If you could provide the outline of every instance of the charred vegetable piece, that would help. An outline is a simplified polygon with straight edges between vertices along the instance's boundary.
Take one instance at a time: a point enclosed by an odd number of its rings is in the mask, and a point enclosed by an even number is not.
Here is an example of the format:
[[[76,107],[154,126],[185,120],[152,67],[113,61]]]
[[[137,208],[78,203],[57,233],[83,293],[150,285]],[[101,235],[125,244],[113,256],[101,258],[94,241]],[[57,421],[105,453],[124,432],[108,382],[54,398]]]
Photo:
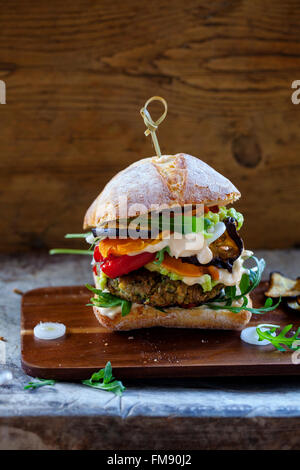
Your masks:
[[[235,219],[231,217],[224,219],[226,227],[226,231],[219,238],[209,245],[209,247],[213,253],[213,257],[212,261],[204,266],[214,265],[215,267],[226,269],[230,272],[232,272],[232,267],[234,262],[241,254],[243,250],[243,242],[239,235],[237,231],[237,223]],[[197,265],[201,265],[200,264],[196,256],[183,257],[181,261]]]
[[[213,253],[213,256],[222,260],[222,261],[235,260],[241,255],[243,248],[243,242],[236,230],[237,224],[236,220],[231,217],[224,220],[226,227],[226,231],[216,240],[210,245],[210,248]]]
[[[286,303],[289,308],[296,311],[300,312],[300,295],[295,298],[297,299],[286,299]]]
[[[300,277],[296,280],[291,279],[286,277],[279,272],[274,272],[270,274],[269,289],[265,293],[266,296],[274,298],[283,297],[293,297],[300,296]]]
[[[290,309],[295,310],[300,312],[300,306],[299,301],[300,297],[298,297],[297,300],[293,300],[287,301],[287,304]]]

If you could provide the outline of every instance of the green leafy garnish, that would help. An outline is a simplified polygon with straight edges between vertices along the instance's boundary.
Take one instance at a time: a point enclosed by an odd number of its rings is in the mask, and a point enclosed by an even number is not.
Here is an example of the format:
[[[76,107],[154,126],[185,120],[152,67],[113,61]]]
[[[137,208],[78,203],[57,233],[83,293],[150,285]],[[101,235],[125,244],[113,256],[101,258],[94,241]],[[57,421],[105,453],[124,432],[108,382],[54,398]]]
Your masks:
[[[122,317],[128,315],[130,312],[132,303],[129,301],[120,298],[107,292],[103,292],[102,290],[96,288],[86,283],[86,288],[95,293],[97,297],[93,297],[90,299],[91,303],[87,305],[92,305],[97,307],[108,308],[112,307],[121,306],[121,313]]]
[[[162,309],[164,308],[158,307],[156,305],[155,309],[160,311],[164,313],[167,313],[166,310]]]
[[[167,246],[157,252],[156,255],[155,259],[154,264],[159,265],[161,265],[164,260],[164,256],[166,251],[170,256],[170,250],[169,246]]]
[[[92,375],[90,379],[82,381],[82,384],[95,388],[115,393],[117,395],[121,396],[125,389],[121,381],[116,380],[112,375],[112,367],[110,362],[107,362],[105,368],[100,370]],[[36,379],[40,381],[34,382],[29,382],[23,389],[35,389],[47,385],[53,385],[57,382],[55,380],[45,379]]]
[[[72,249],[51,249],[49,252],[50,255],[59,254],[71,254],[88,255],[93,255],[93,251],[88,250]]]
[[[286,351],[283,345],[291,350],[299,350],[300,346],[295,347],[293,344],[295,341],[300,340],[300,326],[297,330],[293,335],[288,337],[286,336],[290,331],[293,327],[293,325],[289,324],[282,329],[276,337],[272,335],[280,326],[275,326],[270,329],[266,331],[262,331],[258,326],[256,329],[260,341],[264,340],[268,340],[277,350],[282,351]]]
[[[82,381],[82,385],[83,384],[90,387],[99,389],[111,392],[119,396],[121,396],[125,390],[125,388],[121,381],[115,379],[112,375],[112,367],[110,362],[107,363],[104,369],[101,369],[93,374],[90,379]]]
[[[93,238],[93,242],[91,242],[89,249],[84,250],[84,249],[51,249],[49,252],[50,255],[63,254],[68,254],[89,255],[93,255],[93,250],[94,246],[99,239],[100,238]],[[87,237],[93,233],[91,232],[86,232],[88,233],[67,234],[66,233],[65,238],[70,239],[86,238]]]
[[[263,307],[259,308],[255,308],[247,307],[248,303],[248,299],[246,296],[259,285],[263,271],[265,267],[265,263],[264,259],[258,260],[256,257],[252,256],[249,258],[254,260],[257,266],[251,269],[250,269],[248,274],[244,273],[239,284],[240,294],[236,294],[236,286],[229,286],[225,287],[225,293],[220,295],[218,298],[213,300],[212,302],[222,303],[222,305],[218,305],[215,303],[207,303],[208,306],[214,310],[227,310],[234,313],[238,313],[243,310],[246,310],[255,314],[263,314],[277,308],[281,301],[281,297],[276,304],[273,304],[273,300],[271,298],[267,298]],[[232,306],[232,302],[242,300],[243,301],[241,306]]]
[[[88,233],[72,234],[67,234],[66,233],[65,238],[85,238],[93,233],[91,232],[86,232]]]
[[[34,382],[30,381],[25,387],[24,385],[24,390],[29,389],[35,389],[46,385],[50,385],[50,386],[55,384],[56,382],[55,380],[47,379],[39,379],[38,378],[39,382]]]

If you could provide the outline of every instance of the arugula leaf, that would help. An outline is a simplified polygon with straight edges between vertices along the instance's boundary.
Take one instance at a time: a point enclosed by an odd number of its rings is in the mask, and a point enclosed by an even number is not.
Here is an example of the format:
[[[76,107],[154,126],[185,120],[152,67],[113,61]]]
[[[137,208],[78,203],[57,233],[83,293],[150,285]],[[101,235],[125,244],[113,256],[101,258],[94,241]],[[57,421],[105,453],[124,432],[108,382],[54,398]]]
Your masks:
[[[259,337],[260,342],[265,339],[272,343],[274,347],[280,351],[287,351],[282,345],[286,346],[289,350],[298,350],[300,347],[293,347],[293,343],[298,340],[300,340],[300,326],[296,331],[293,336],[286,336],[290,331],[293,327],[293,325],[289,324],[282,329],[277,336],[271,336],[279,327],[274,327],[266,331],[263,331],[257,326],[256,331]]]
[[[25,387],[24,385],[24,390],[29,389],[34,389],[47,385],[53,385],[57,382],[55,380],[47,379],[39,379],[38,378],[39,382],[34,382],[30,381]]]
[[[85,238],[90,235],[92,235],[92,232],[87,232],[85,233],[81,233],[71,234],[67,234],[66,233],[65,238]]]
[[[226,286],[225,289],[225,293],[228,298],[235,298],[236,296],[236,286]]]
[[[88,250],[72,249],[51,249],[49,252],[50,255],[61,254],[71,254],[88,255],[93,255],[93,251]]]
[[[242,292],[246,292],[249,288],[251,283],[250,278],[250,276],[245,273],[244,273],[241,278],[240,285],[239,283],[240,291]]]
[[[100,389],[105,391],[109,391],[119,396],[125,391],[125,388],[121,381],[115,379],[112,375],[112,367],[110,362],[107,362],[105,368],[100,370],[92,375],[90,379],[82,381],[82,384],[93,388]]]
[[[116,380],[106,384],[103,382],[91,382],[88,380],[84,380],[86,381],[82,381],[82,384],[93,388],[100,389],[106,391],[111,392],[119,396],[121,396],[125,389],[121,381]]]
[[[95,293],[97,297],[93,297],[90,299],[91,303],[86,305],[90,306],[94,306],[98,307],[107,308],[121,306],[121,313],[122,317],[123,317],[129,314],[131,310],[132,302],[122,299],[107,292],[103,292],[102,290],[95,288],[87,283],[85,287]]]
[[[225,294],[221,295],[216,299],[212,300],[212,302],[222,303],[222,305],[218,305],[215,303],[208,302],[207,305],[214,310],[228,310],[234,313],[238,313],[243,309],[255,314],[263,314],[277,308],[281,301],[281,297],[276,304],[273,304],[273,300],[270,298],[266,299],[264,306],[259,308],[255,308],[247,307],[248,303],[248,299],[246,296],[259,285],[263,271],[265,267],[265,263],[264,259],[258,260],[256,257],[252,256],[248,259],[252,259],[256,262],[256,267],[250,269],[248,274],[244,273],[239,284],[240,294],[236,295],[236,286],[227,286],[225,289]],[[241,306],[232,306],[232,302],[243,299],[243,302]]]
[[[63,254],[70,254],[89,255],[93,255],[93,253],[92,249],[96,243],[97,239],[94,239],[93,243],[90,245],[89,249],[86,250],[82,249],[63,249],[65,248],[59,249],[51,249],[49,252],[50,255]],[[92,234],[92,232],[87,232],[85,233],[67,234],[66,233],[65,238],[70,239],[85,238]]]
[[[166,251],[170,256],[170,250],[169,246],[167,246],[157,252],[156,255],[155,259],[154,264],[159,265],[161,265],[164,260],[164,255]]]
[[[121,307],[121,315],[122,317],[126,316],[130,313],[132,304],[130,301],[122,300]]]
[[[104,374],[103,381],[105,384],[109,383],[112,379],[112,367],[110,362],[107,362],[107,363],[104,370]]]
[[[105,369],[101,369],[97,372],[93,373],[90,379],[89,380],[93,382],[97,382],[104,378]]]
[[[112,367],[110,362],[107,363],[104,369],[101,369],[97,372],[93,373],[90,379],[81,381],[83,382],[81,383],[90,387],[112,392],[117,395],[121,396],[125,389],[125,388],[121,381],[115,379],[112,374]],[[37,379],[40,381],[34,382],[29,382],[23,389],[35,389],[47,385],[53,385],[57,382],[55,380],[47,379]]]
[[[166,310],[162,309],[164,308],[158,307],[156,305],[155,309],[160,311],[164,313],[167,313]]]

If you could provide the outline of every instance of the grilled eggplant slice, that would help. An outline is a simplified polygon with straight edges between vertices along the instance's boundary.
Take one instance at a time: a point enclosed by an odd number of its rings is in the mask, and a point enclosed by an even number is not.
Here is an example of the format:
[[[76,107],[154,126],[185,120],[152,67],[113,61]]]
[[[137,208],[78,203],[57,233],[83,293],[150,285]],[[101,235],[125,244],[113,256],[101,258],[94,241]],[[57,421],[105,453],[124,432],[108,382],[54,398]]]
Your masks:
[[[295,310],[299,312],[300,312],[300,296],[297,296],[296,300],[291,300],[287,301],[287,304],[290,309]]]
[[[210,246],[210,248],[213,254],[213,257],[219,260],[227,267],[229,263],[232,269],[233,262],[240,256],[243,250],[243,242],[239,235],[237,231],[237,222],[234,218],[230,217],[224,220],[226,230],[223,235],[213,242]]]
[[[265,293],[266,296],[274,298],[283,297],[295,297],[300,296],[300,278],[294,280],[289,278],[285,276],[279,272],[274,272],[270,274],[269,289]]]
[[[213,254],[213,259],[208,263],[203,266],[208,266],[213,265],[219,268],[227,269],[230,272],[232,272],[233,263],[241,254],[243,250],[243,242],[237,231],[237,222],[234,218],[230,217],[224,220],[226,227],[226,231],[219,238],[209,245],[209,247]],[[199,266],[201,265],[198,260],[196,256],[187,257],[181,258],[183,262],[194,264]]]

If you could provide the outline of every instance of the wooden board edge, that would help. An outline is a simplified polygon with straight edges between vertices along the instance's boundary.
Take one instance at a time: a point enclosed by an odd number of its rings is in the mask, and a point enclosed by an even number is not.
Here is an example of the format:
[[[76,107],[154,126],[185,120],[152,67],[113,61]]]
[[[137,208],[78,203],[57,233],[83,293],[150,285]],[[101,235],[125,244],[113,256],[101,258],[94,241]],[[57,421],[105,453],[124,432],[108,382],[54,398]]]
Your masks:
[[[249,377],[278,376],[296,376],[300,375],[300,368],[292,363],[289,365],[272,365],[272,370],[270,370],[269,365],[265,364],[259,365],[237,366],[226,367],[217,365],[213,366],[200,367],[194,366],[161,366],[157,365],[149,366],[114,367],[114,375],[122,380],[131,379],[170,379],[193,378],[204,378],[241,377],[245,376]],[[67,368],[55,369],[51,373],[51,369],[42,369],[37,366],[27,363],[22,357],[21,364],[24,372],[31,377],[49,379],[61,379],[64,381],[78,381],[90,378],[92,374],[98,370],[98,368],[74,368],[71,370]]]

